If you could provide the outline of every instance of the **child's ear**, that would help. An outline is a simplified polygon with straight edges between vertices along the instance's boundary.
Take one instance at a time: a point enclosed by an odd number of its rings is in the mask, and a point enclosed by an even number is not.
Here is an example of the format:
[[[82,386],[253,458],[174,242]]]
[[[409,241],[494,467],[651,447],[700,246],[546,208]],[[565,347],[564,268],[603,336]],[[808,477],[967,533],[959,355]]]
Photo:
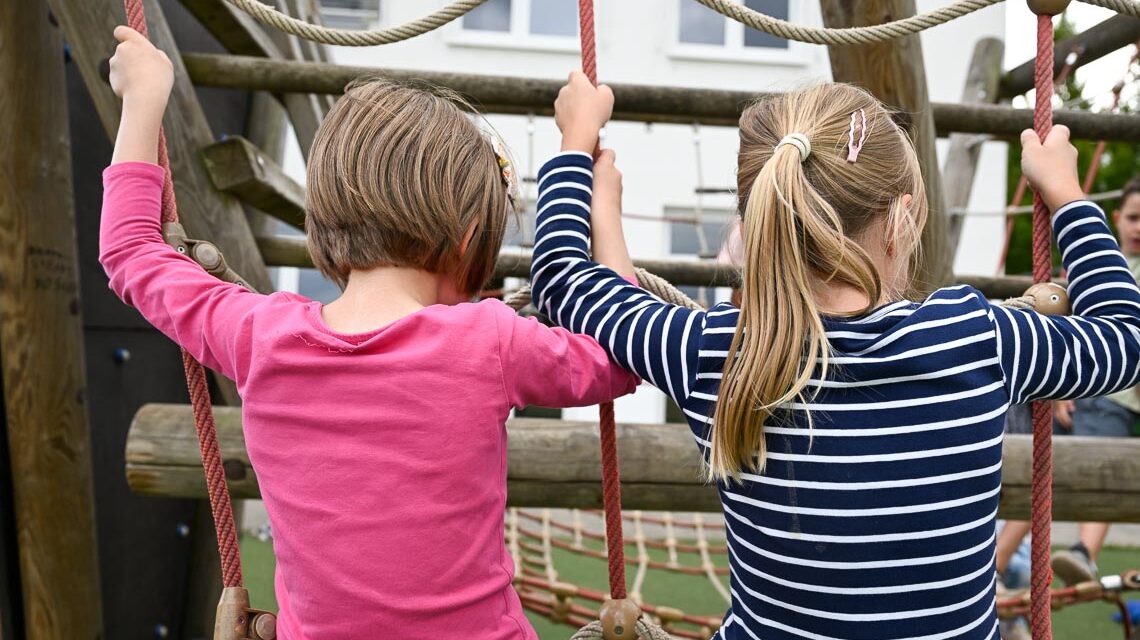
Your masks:
[[[894,258],[896,254],[899,243],[899,239],[897,236],[899,232],[898,224],[888,224],[887,233],[885,240],[885,249],[886,255],[890,258]],[[913,205],[913,197],[910,193],[902,195],[899,199],[899,205],[903,211],[909,213]]]

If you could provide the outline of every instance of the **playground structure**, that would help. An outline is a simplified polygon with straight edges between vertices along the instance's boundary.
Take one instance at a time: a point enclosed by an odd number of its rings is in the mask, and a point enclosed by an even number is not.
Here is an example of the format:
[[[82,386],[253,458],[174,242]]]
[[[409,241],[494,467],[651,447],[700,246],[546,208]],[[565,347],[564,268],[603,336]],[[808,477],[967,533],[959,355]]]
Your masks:
[[[33,89],[0,110],[8,141],[0,186],[0,259],[5,277],[0,296],[7,445],[10,458],[16,539],[19,583],[22,629],[30,639],[96,636],[103,623],[93,510],[90,447],[85,405],[77,265],[70,235],[59,230],[72,228],[66,116],[58,35],[47,19],[48,7],[62,29],[106,132],[114,134],[120,106],[100,76],[99,65],[111,52],[110,30],[124,21],[119,0],[50,0],[7,4],[0,13],[0,32],[8,42],[29,43],[23,56],[2,51],[0,71],[9,82]],[[180,54],[157,0],[144,2],[152,39],[174,59],[177,80],[166,123],[174,179],[188,235],[217,243],[231,267],[258,291],[271,289],[265,266],[305,265],[304,243],[258,234],[238,202],[296,226],[303,218],[300,188],[279,170],[268,140],[281,135],[281,108],[270,98],[254,103],[279,130],[215,142],[192,84],[273,92],[291,120],[305,151],[328,100],[359,74],[385,71],[331,66],[322,47],[281,46],[283,35],[267,30],[223,0],[183,0],[182,4],[234,55]],[[985,40],[976,46],[963,105],[928,105],[919,40],[913,36],[863,46],[877,55],[839,55],[846,45],[830,48],[835,79],[861,82],[884,101],[914,115],[907,124],[916,141],[936,212],[964,208],[978,159],[974,133],[1011,138],[1033,123],[1033,113],[996,104],[1029,88],[1022,68],[1000,73],[1001,43]],[[597,433],[592,426],[548,421],[512,424],[509,499],[513,506],[595,508],[600,505]],[[1057,443],[1054,517],[1140,522],[1135,445],[1074,440]],[[623,455],[623,501],[634,509],[717,510],[715,493],[697,481],[695,457],[682,429],[626,424],[616,433]],[[150,406],[136,414],[127,448],[129,483],[135,491],[152,495],[201,497],[205,494],[189,408]],[[617,119],[733,125],[741,105],[752,93],[615,85]],[[559,82],[393,71],[392,77],[420,77],[470,95],[489,112],[548,114]],[[1140,20],[1121,15],[1057,47],[1059,62],[1079,47],[1079,64],[1140,39]],[[235,496],[255,497],[257,483],[244,455],[236,409],[217,411],[224,474]],[[1007,444],[1002,513],[1009,518],[1030,514],[1029,442],[1012,437]],[[922,282],[928,287],[947,282],[960,217],[934,216],[927,230]],[[1069,125],[1076,137],[1140,142],[1140,116],[1061,112],[1055,121]],[[890,0],[857,3],[823,0],[827,27],[856,27],[879,22],[877,16],[913,14],[913,2]],[[644,266],[675,284],[730,285],[737,276],[728,269],[695,262],[663,261]],[[1028,283],[1022,278],[963,279],[998,299],[1022,294]],[[526,277],[528,255],[505,253],[496,276]],[[955,133],[942,174],[934,157],[934,138]],[[215,377],[215,394],[229,404],[239,403],[230,383]],[[319,15],[311,4],[293,1],[292,13],[312,22]],[[54,218],[36,215],[18,202],[44,202]],[[639,452],[651,452],[654,460],[638,459]]]

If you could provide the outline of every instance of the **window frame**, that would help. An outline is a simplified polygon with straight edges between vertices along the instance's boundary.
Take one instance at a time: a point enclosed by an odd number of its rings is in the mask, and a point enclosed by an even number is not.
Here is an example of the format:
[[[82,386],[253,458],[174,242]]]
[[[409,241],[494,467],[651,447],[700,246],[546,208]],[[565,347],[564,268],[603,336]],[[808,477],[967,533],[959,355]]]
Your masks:
[[[376,9],[350,9],[335,7],[329,7],[322,4],[320,8],[320,14],[323,22],[330,16],[336,19],[358,19],[363,22],[362,29],[375,29],[381,22],[382,7],[384,0],[377,0]]]
[[[497,31],[471,30],[464,28],[462,18],[455,20],[446,33],[446,43],[453,46],[475,47],[575,54],[579,53],[580,41],[577,33],[571,36],[538,35],[530,33],[530,24],[532,0],[511,0],[510,27],[508,31]]]
[[[789,66],[808,66],[811,60],[811,47],[805,43],[789,40],[787,49],[765,47],[745,47],[745,25],[725,17],[725,40],[723,45],[691,43],[681,42],[680,2],[694,2],[694,0],[672,0],[668,22],[670,31],[668,55],[671,59],[735,63],[760,63]],[[796,0],[788,0],[789,20],[793,22],[803,22],[806,17],[804,3]],[[733,0],[742,5],[744,0]]]
[[[688,222],[673,222],[666,220],[672,216],[683,215],[695,215],[697,207],[692,201],[683,203],[664,203],[661,210],[662,221],[667,225],[667,231],[664,235],[664,254],[669,258],[690,258],[696,260],[710,260],[698,253],[681,252],[673,249],[673,225],[680,224],[693,224]],[[715,222],[726,228],[732,223],[736,213],[732,206],[706,205],[702,205],[702,224],[707,224]],[[731,287],[712,287],[698,286],[697,289],[705,289],[710,306],[717,303],[727,301],[731,298]],[[720,243],[723,239],[723,235],[714,238],[709,236],[710,249],[719,252]]]

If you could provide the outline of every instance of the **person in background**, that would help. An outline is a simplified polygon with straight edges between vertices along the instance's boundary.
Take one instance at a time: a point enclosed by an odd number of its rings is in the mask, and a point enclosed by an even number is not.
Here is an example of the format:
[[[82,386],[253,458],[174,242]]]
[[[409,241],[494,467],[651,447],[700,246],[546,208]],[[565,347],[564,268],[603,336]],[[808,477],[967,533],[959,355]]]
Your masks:
[[[1110,395],[1054,403],[1054,417],[1057,425],[1077,436],[1106,437],[1128,437],[1134,434],[1136,425],[1140,418],[1140,387],[1133,387]],[[1082,522],[1079,527],[1079,540],[1070,549],[1055,553],[1052,562],[1054,573],[1069,585],[1096,579],[1098,574],[1097,560],[1109,530],[1109,524],[1104,522]],[[1122,252],[1133,277],[1140,280],[1140,178],[1133,178],[1123,188],[1119,207],[1112,215]]]

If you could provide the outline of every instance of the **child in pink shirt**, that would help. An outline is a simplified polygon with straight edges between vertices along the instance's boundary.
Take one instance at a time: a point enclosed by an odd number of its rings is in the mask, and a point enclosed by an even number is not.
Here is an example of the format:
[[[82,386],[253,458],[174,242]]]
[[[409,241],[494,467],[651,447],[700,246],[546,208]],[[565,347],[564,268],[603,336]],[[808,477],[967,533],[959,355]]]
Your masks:
[[[512,587],[513,565],[503,540],[507,455],[505,423],[512,408],[530,405],[570,406],[595,404],[631,392],[638,381],[612,363],[594,340],[521,318],[498,300],[468,303],[492,272],[507,221],[509,185],[490,141],[461,109],[456,97],[378,80],[361,81],[348,88],[317,133],[309,163],[307,232],[315,264],[344,288],[342,296],[326,306],[290,293],[261,295],[215,279],[162,241],[159,218],[163,172],[156,164],[158,131],[172,81],[170,61],[136,32],[119,26],[110,82],[124,104],[113,163],[106,171],[100,257],[116,293],[207,366],[235,380],[242,395],[245,439],[275,534],[279,639],[428,638],[502,639],[536,638]]]

